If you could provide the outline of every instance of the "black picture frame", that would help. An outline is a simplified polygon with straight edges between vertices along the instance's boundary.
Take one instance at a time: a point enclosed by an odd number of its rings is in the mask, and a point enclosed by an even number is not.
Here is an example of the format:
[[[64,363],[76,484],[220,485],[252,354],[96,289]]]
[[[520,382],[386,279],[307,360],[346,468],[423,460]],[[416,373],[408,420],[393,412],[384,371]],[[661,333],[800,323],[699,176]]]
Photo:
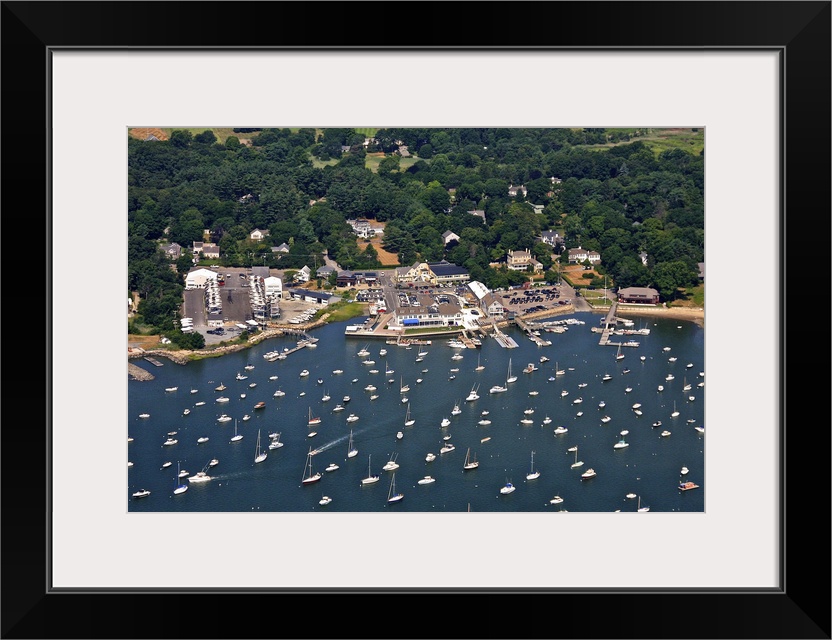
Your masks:
[[[7,397],[2,433],[2,638],[221,637],[287,636],[303,629],[315,637],[390,637],[383,607],[397,607],[395,635],[418,637],[460,633],[447,622],[451,613],[465,637],[698,638],[830,638],[830,528],[828,507],[830,432],[826,420],[804,419],[809,399],[828,398],[829,379],[810,364],[819,345],[825,349],[828,303],[821,272],[828,272],[830,227],[830,2],[483,2],[479,3],[243,2],[2,2],[3,179],[5,275],[20,273],[20,262],[43,267],[42,278],[50,290],[49,185],[49,109],[50,51],[61,48],[96,50],[133,47],[170,48],[460,48],[474,51],[503,48],[779,50],[783,80],[782,131],[781,299],[760,295],[758,311],[769,313],[772,303],[780,307],[781,416],[781,588],[772,590],[702,591],[639,593],[591,590],[564,593],[528,592],[342,591],[288,594],[210,590],[202,592],[53,593],[49,587],[49,414],[49,352],[33,358],[32,346],[7,320],[4,347]],[[18,388],[22,368],[47,392],[45,413]],[[242,26],[218,31],[217,13],[235,16]],[[31,237],[46,238],[47,251],[20,251]],[[793,372],[791,412],[786,405],[786,373]],[[41,335],[48,336],[53,316],[43,312]],[[478,596],[490,600],[448,600],[456,595]],[[787,273],[814,274],[814,278],[787,279]],[[7,293],[14,299],[12,279],[3,278]],[[786,447],[800,437],[800,447]],[[274,11],[275,21],[261,20]]]

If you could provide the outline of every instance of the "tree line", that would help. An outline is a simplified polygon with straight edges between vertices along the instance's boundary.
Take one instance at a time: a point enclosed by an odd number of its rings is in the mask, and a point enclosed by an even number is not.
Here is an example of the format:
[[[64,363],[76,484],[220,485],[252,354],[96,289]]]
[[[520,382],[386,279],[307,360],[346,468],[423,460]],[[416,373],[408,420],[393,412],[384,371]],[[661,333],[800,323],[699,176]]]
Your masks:
[[[243,144],[237,135],[220,142],[210,129],[195,135],[186,130],[174,130],[167,141],[128,139],[128,288],[141,294],[139,311],[144,322],[167,331],[181,302],[185,275],[192,265],[190,252],[193,242],[205,240],[205,229],[219,246],[223,266],[263,265],[286,270],[322,264],[325,251],[345,269],[373,269],[381,266],[373,245],[357,240],[346,219],[364,218],[385,223],[383,248],[397,255],[401,265],[445,259],[465,267],[489,288],[520,284],[529,275],[492,265],[504,259],[509,250],[529,249],[548,271],[554,269],[551,247],[539,241],[541,231],[553,229],[563,238],[563,248],[581,247],[601,253],[602,263],[597,269],[618,287],[653,286],[668,300],[678,288],[697,284],[698,263],[704,261],[704,155],[676,148],[655,154],[633,129],[430,128],[379,129],[370,140],[353,129],[263,129],[245,132],[251,144]],[[178,242],[185,250],[174,271],[158,249],[161,242]],[[441,234],[452,230],[461,240],[446,247]],[[254,228],[270,231],[262,242],[248,239]],[[287,243],[288,254],[272,253],[271,247]],[[526,191],[509,196],[509,187],[522,185]],[[485,220],[468,212],[484,210]]]

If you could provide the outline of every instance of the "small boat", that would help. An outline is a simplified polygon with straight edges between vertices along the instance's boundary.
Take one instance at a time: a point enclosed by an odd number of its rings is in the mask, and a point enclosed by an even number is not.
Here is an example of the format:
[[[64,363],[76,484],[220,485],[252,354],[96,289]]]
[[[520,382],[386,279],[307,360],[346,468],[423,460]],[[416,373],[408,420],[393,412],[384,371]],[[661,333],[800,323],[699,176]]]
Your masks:
[[[222,382],[219,386],[215,387],[215,391],[219,391],[220,392],[225,390],[228,388]]]
[[[493,385],[489,391],[489,393],[493,394],[500,393],[507,391],[507,387],[499,385]]]
[[[465,462],[464,460],[463,469],[466,470],[471,470],[477,468],[479,464],[476,458],[476,453],[473,459],[471,459],[470,454],[470,446],[466,453]]]
[[[299,373],[300,377],[306,377],[309,375],[309,371],[305,369],[304,369]]]
[[[584,414],[583,413],[582,411],[578,411],[576,414],[576,417],[580,417]]]
[[[561,397],[565,397],[570,393],[565,389],[561,391]]]
[[[694,366],[693,363],[687,363],[686,366],[686,368],[692,368]]]
[[[632,387],[626,387],[625,389],[625,393],[629,393],[632,392]]]
[[[214,400],[218,403],[226,403],[230,401],[231,400],[227,397],[222,396],[215,399],[217,400]]]
[[[516,382],[518,378],[517,377],[516,375],[512,375],[511,368],[511,358],[509,359],[508,368],[508,372],[506,380],[506,384]]]
[[[532,419],[528,418],[524,418],[520,420],[521,425],[522,424],[529,425],[534,423],[534,421]]]
[[[249,377],[241,373],[238,373],[235,377],[236,379],[240,381],[244,380],[248,378]]]
[[[657,389],[659,393],[660,392],[664,391],[664,386],[662,385],[658,385]]]
[[[604,402],[603,400],[599,402],[598,407],[600,408],[604,408],[606,405],[605,400]]]
[[[681,476],[682,475],[685,475],[689,473],[689,469],[685,466],[683,466],[680,471]]]
[[[376,475],[374,476],[371,471],[371,454],[368,458],[368,476],[362,479],[361,482],[362,486],[367,485],[373,484],[379,481],[380,477]]]
[[[253,408],[255,409],[253,410],[259,410],[265,408],[266,404],[265,401],[260,401],[255,404]]]
[[[161,468],[167,468],[171,466],[172,464],[172,462],[171,461],[167,461],[163,463]]]
[[[415,418],[414,420],[411,416],[410,409],[410,404],[408,403],[407,409],[405,417],[404,426],[407,427],[412,426],[415,422]]]
[[[280,389],[279,389],[274,392],[273,397],[282,397],[286,395],[285,392]]]
[[[178,443],[178,440],[174,438],[168,437],[163,444],[163,446],[170,446],[174,445]]]
[[[602,377],[602,382],[604,382],[608,381],[612,379],[612,377],[611,375],[607,373]]]
[[[700,425],[695,427],[696,431],[700,433],[704,433],[704,427]]]
[[[337,412],[345,410],[345,408],[342,404],[338,404],[333,408],[333,412]]]
[[[401,501],[404,497],[403,493],[397,491],[395,483],[395,473],[393,473],[391,477],[390,488],[389,486],[387,501],[389,503],[395,503]]]
[[[440,454],[442,454],[450,452],[454,450],[455,450],[455,445],[449,442],[446,442],[440,450]]]
[[[563,503],[564,499],[558,495],[556,495],[549,501],[551,505],[552,504],[558,504]]]
[[[579,383],[578,386],[578,388],[584,388],[588,386],[588,383]]]
[[[396,461],[397,455],[396,453],[392,453],[388,461],[382,468],[383,470],[388,471],[392,471],[400,467]]]
[[[543,424],[547,425],[551,423],[552,421],[552,419],[547,415],[543,420]]]
[[[230,421],[232,418],[226,414],[221,414],[217,419],[218,422],[222,422],[222,423]]]
[[[320,506],[325,506],[331,503],[332,502],[332,498],[328,496],[324,495],[319,501]]]
[[[579,404],[583,402],[582,397],[581,399],[580,397],[573,400],[573,404]]]
[[[668,357],[668,361],[672,363],[673,362],[677,361],[677,358],[674,356],[669,358]]]
[[[190,414],[190,409],[187,409],[187,408],[183,411],[183,415],[186,416]]]
[[[614,445],[613,446],[614,449],[621,449],[626,448],[630,445],[622,438]]]
[[[257,385],[257,383],[255,382],[253,382],[249,384],[249,388],[255,388]]]
[[[397,431],[396,435],[396,439],[399,440],[403,439],[403,435],[404,435],[402,431]]]
[[[562,425],[560,425],[554,429],[554,434],[557,435],[561,435],[568,432],[568,428]]]
[[[204,401],[200,401],[196,403],[195,402],[195,406],[203,406],[207,403]]]
[[[666,381],[671,381],[675,379],[675,375],[674,377],[673,374],[668,374],[665,378]]]
[[[132,494],[132,497],[136,499],[148,497],[151,493],[151,491],[146,489],[142,489],[137,491]]]
[[[638,496],[637,512],[649,512],[651,508],[647,506],[643,507],[642,508],[641,503],[640,496]]]
[[[461,408],[460,410],[459,402],[457,402],[454,406],[451,412],[451,415],[460,415],[462,412]]]
[[[249,364],[244,366],[244,369],[248,371],[253,370],[255,367],[255,365]]]
[[[539,478],[540,474],[540,470],[535,470],[534,465],[534,450],[531,453],[531,461],[530,472],[526,476],[526,480],[533,480]]]
[[[667,437],[671,435],[671,432],[667,430],[665,430],[661,432],[661,436],[663,437]]]
[[[486,426],[491,424],[491,421],[487,419],[482,419],[478,421],[478,424],[482,426]]]
[[[243,421],[247,421],[251,419],[251,416],[248,414],[244,414],[244,415],[242,418]]]
[[[318,434],[317,433],[316,431],[311,431],[307,433],[307,437],[309,438],[314,437]]]
[[[675,400],[674,403],[674,410],[671,414],[671,417],[678,417],[679,413],[680,412],[676,409]]]
[[[488,414],[491,413],[487,410],[483,410],[482,412],[481,410],[481,415],[484,416],[490,415]]]
[[[208,464],[208,468],[213,467],[219,464],[219,460],[215,458],[213,458]]]
[[[241,393],[240,396],[241,399],[245,399],[246,397],[246,393]],[[304,395],[302,392],[301,395]]]
[[[635,409],[634,412],[637,416],[639,416],[643,415],[643,412],[639,409]]]
[[[332,472],[340,468],[339,467],[336,463],[331,463],[326,467],[325,471],[328,472]]]
[[[596,476],[597,475],[594,469],[590,468],[589,468],[581,475],[582,479],[588,479]]]
[[[646,361],[646,357],[642,355],[641,357],[640,355],[640,359],[642,362]]]
[[[199,483],[211,481],[212,477],[208,475],[204,469],[202,471],[198,472],[193,476],[189,477],[188,479],[190,483]]]
[[[616,361],[619,361],[625,358],[625,354],[621,353],[621,346],[619,343],[617,352],[615,358]]]
[[[345,395],[342,399],[342,403],[344,404],[349,403],[351,399],[349,395]]]
[[[343,370],[339,369],[336,369],[331,372],[335,375],[338,375],[343,373]]]
[[[195,394],[198,393],[198,389],[192,388],[190,391],[191,394]]]
[[[417,484],[423,485],[428,484],[435,482],[435,478],[429,475],[425,475],[422,479],[418,480]]]
[[[529,415],[533,414],[534,413],[534,409],[532,408],[528,408],[524,410],[524,414]]]
[[[143,414],[139,414],[139,418],[146,419],[150,417],[150,414],[148,413],[141,413]]]
[[[436,455],[432,453],[428,453],[425,458],[426,462],[432,462],[436,459]]]
[[[538,391],[534,390],[530,391],[529,390],[529,395],[532,396],[536,396],[540,393]]]
[[[350,432],[348,446],[348,450],[347,457],[350,458],[354,457],[359,453],[353,442],[353,434],[352,429]]]
[[[277,375],[273,375],[269,377],[270,382],[278,379],[278,377]]]
[[[700,486],[691,481],[687,481],[685,482],[681,482],[678,486],[679,490],[686,491],[697,488]]]
[[[515,487],[511,482],[507,482],[500,490],[501,495],[506,495],[511,493],[515,491]]]
[[[642,406],[641,403],[635,403],[632,405],[632,409],[634,410],[638,409]]]
[[[625,430],[620,431],[620,435],[623,436],[625,436],[629,434],[629,430],[623,429]]]
[[[540,363],[544,363],[550,360],[549,359],[549,358],[544,355],[542,355],[541,357],[540,355],[539,361]]]
[[[655,421],[652,425],[652,427],[658,427],[662,425],[662,423],[659,419],[659,421]]]
[[[664,347],[663,346],[663,351],[665,352],[669,352],[671,349],[671,347],[666,347],[668,346]]]
[[[368,398],[371,400],[375,400],[379,398],[379,395],[377,394],[373,394]]]
[[[308,425],[316,425],[321,423],[321,419],[322,418],[313,416],[311,411],[311,407],[309,407],[308,416]]]
[[[317,384],[322,385],[324,382],[322,378],[318,378],[317,380]]]
[[[577,468],[583,465],[583,461],[579,461],[578,458],[578,450],[577,445],[575,448],[574,446],[575,457],[575,461],[571,464],[571,468]]]
[[[209,437],[204,436],[197,439],[197,443],[200,444],[204,443],[208,441],[209,441]]]
[[[450,420],[446,417],[442,419],[440,426],[443,428],[448,426],[451,424]]]
[[[347,417],[346,421],[349,422],[354,422],[358,420],[359,418],[358,416],[352,413]]]
[[[167,392],[174,392],[178,390],[178,386],[173,386],[175,387],[171,387],[165,388],[166,393]]]
[[[280,442],[280,438],[281,434],[277,433],[270,436],[271,440],[268,449],[272,450],[283,447],[283,443]]]
[[[491,440],[491,438],[490,436],[488,437],[481,438],[481,443],[484,443]]]

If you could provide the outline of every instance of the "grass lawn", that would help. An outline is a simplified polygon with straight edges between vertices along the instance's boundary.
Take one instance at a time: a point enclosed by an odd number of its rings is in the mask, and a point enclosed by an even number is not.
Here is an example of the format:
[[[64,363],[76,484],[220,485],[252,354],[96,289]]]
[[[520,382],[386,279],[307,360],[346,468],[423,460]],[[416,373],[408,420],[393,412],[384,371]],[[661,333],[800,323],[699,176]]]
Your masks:
[[[363,303],[354,302],[350,303],[339,304],[335,309],[327,311],[330,314],[327,320],[329,322],[338,322],[348,320],[352,318],[359,317],[366,315],[365,304]]]
[[[385,153],[367,153],[365,161],[365,167],[371,170],[372,172],[377,173],[379,164],[385,156]],[[406,170],[421,159],[417,157],[411,156],[412,157],[401,158],[400,163],[400,171]],[[424,162],[430,163],[429,159]]]
[[[662,151],[679,148],[698,156],[704,148],[704,129],[700,128],[696,133],[689,128],[683,129],[652,129],[650,134],[631,138],[631,140],[601,145],[577,145],[590,150],[601,150],[637,141],[641,141],[652,150],[657,157]]]

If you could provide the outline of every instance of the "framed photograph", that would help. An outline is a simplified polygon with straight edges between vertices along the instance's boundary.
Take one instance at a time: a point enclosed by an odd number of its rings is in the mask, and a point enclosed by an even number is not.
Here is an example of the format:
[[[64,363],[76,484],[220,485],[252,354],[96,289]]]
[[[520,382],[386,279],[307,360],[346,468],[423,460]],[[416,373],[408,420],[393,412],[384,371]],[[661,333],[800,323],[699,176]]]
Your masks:
[[[445,3],[445,18],[419,16],[430,4],[397,3],[412,21],[380,3],[2,3],[5,177],[7,261],[6,296],[46,281],[46,308],[23,312],[44,321],[44,358],[22,353],[11,361],[39,362],[38,378],[8,380],[6,390],[44,387],[44,401],[7,398],[4,438],[3,573],[3,637],[206,637],[271,633],[269,607],[324,602],[331,614],[307,634],[325,637],[355,636],[337,618],[354,619],[356,599],[336,596],[418,595],[446,611],[449,595],[515,596],[509,617],[485,616],[464,633],[477,637],[830,638],[829,521],[807,499],[807,486],[829,488],[829,430],[786,410],[786,374],[792,364],[793,408],[828,395],[828,378],[811,372],[799,336],[811,333],[818,268],[828,269],[830,190],[830,2],[486,3]],[[125,506],[124,434],[128,395],[124,374],[124,297],[127,275],[127,130],[138,127],[171,129],[229,127],[397,127],[622,129],[629,126],[705,130],[705,225],[707,274],[705,352],[708,375],[705,508],[693,513],[445,513],[383,513],[133,512]],[[216,616],[189,617],[174,630],[141,613],[185,595],[189,607],[237,605],[234,628],[218,632]],[[15,288],[18,258],[46,266],[44,275]],[[126,612],[120,630],[92,613],[114,599]],[[7,319],[7,337],[42,333]],[[825,301],[815,313],[826,326]]]

